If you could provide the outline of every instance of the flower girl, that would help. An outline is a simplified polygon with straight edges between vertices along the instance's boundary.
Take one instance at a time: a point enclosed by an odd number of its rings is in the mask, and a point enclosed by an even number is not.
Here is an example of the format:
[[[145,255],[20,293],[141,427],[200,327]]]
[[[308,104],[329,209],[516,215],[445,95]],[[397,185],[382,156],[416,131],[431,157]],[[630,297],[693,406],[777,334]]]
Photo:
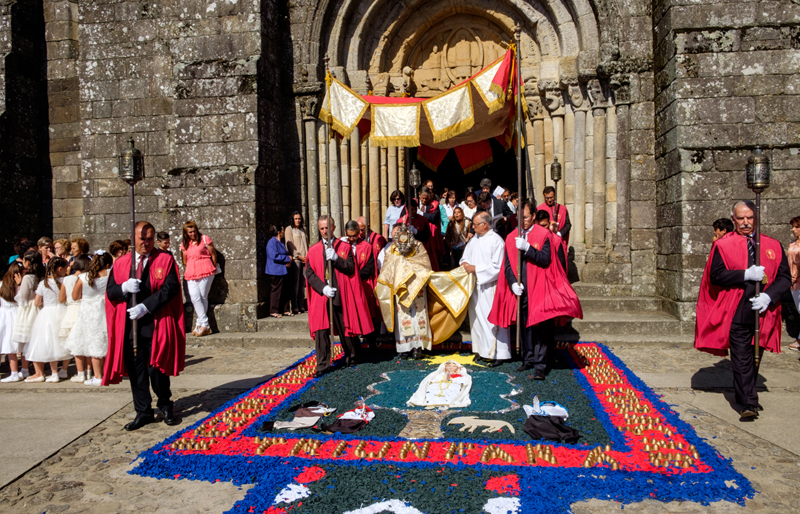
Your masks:
[[[91,357],[91,366],[94,370],[94,378],[88,378],[84,381],[84,385],[101,386],[104,361],[108,348],[107,329],[105,307],[105,295],[109,270],[113,262],[112,255],[98,249],[87,272],[80,274],[72,295],[73,299],[80,299],[80,307],[76,321],[66,340],[65,346],[76,358],[76,362],[87,361]],[[79,369],[79,373],[76,377],[84,375]]]
[[[76,271],[76,274],[65,276],[61,285],[59,296],[59,302],[66,305],[66,309],[59,328],[59,336],[63,342],[66,340],[77,319],[80,303],[80,295],[75,300],[73,293],[78,281],[78,274],[87,271],[91,262],[91,257],[87,255],[80,255],[74,258],[70,269]],[[84,382],[86,379],[84,371],[85,369],[85,360],[81,357],[75,357],[78,374],[70,380],[74,382]],[[67,372],[69,361],[63,361],[62,367],[58,377],[65,380],[68,376]]]
[[[18,305],[15,298],[23,277],[21,264],[14,262],[10,266],[3,278],[0,288],[0,355],[5,354],[8,358],[11,374],[0,382],[17,382],[21,380],[17,358],[18,345],[13,342],[12,338]]]
[[[63,346],[63,340],[59,336],[59,327],[67,306],[58,301],[61,282],[67,271],[68,265],[64,259],[55,257],[48,262],[44,278],[39,284],[36,290],[35,305],[42,307],[31,329],[30,340],[24,352],[26,358],[34,364],[35,374],[24,381],[29,382],[51,382],[56,383],[60,381],[58,373],[58,361],[70,359],[71,355]],[[46,362],[50,362],[51,374],[45,381],[44,368]]]
[[[25,357],[24,352],[29,342],[32,328],[38,313],[38,308],[35,304],[36,290],[39,283],[44,276],[45,270],[38,250],[30,249],[23,256],[23,264],[25,272],[15,299],[18,306],[12,338],[13,342],[17,344],[17,351],[22,354],[22,363],[19,373],[21,379],[28,379],[28,362]]]

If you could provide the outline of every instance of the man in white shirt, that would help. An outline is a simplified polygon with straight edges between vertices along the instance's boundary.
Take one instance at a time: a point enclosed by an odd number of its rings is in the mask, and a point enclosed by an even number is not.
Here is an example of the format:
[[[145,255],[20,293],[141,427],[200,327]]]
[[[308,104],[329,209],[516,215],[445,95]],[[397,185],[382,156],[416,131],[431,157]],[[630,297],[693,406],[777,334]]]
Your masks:
[[[505,360],[511,359],[509,344],[510,340],[510,332],[508,328],[502,328],[489,323],[488,318],[492,308],[499,275],[503,270],[504,240],[491,228],[491,217],[486,211],[476,214],[473,225],[476,236],[469,241],[459,264],[469,273],[476,274],[477,286],[469,302],[469,314],[473,353],[477,353],[484,361],[490,361],[489,367],[499,366]]]

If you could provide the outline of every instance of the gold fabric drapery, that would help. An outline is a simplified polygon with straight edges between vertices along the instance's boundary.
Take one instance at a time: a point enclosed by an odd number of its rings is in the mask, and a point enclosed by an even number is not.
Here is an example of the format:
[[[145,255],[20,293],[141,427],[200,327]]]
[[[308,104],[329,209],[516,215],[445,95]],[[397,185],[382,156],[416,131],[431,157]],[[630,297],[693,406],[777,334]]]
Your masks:
[[[443,343],[458,329],[465,318],[469,299],[475,287],[475,277],[459,267],[451,271],[432,272],[428,255],[422,244],[416,241],[412,254],[407,257],[401,256],[393,244],[386,252],[385,260],[375,288],[375,292],[387,330],[394,332],[395,308],[395,296],[402,305],[408,308],[423,288],[427,285],[428,312],[434,345]]]

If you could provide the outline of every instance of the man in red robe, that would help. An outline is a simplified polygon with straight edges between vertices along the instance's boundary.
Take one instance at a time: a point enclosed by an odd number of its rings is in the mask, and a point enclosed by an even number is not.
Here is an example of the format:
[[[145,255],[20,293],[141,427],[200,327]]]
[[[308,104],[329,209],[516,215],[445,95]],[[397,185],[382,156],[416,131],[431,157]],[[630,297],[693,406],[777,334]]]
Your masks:
[[[521,351],[522,364],[517,371],[521,372],[534,369],[534,380],[544,380],[549,367],[548,356],[550,347],[554,345],[554,333],[556,322],[565,319],[582,318],[582,311],[577,297],[559,266],[552,263],[555,259],[549,230],[535,223],[536,210],[531,201],[525,201],[522,206],[523,237],[519,237],[517,232],[506,237],[504,271],[500,276],[493,305],[489,317],[489,322],[498,326],[508,327],[517,321],[516,296],[521,297],[522,312],[527,314],[522,331]],[[518,254],[523,251],[522,277],[517,277]]]
[[[571,228],[571,224],[567,207],[556,202],[556,194],[555,189],[551,186],[546,186],[543,191],[544,202],[537,207],[538,210],[544,210],[548,212],[550,216],[550,230],[561,238],[563,243],[565,256],[568,250],[569,238]]]
[[[785,254],[778,240],[761,235],[761,266],[755,266],[754,216],[755,205],[746,199],[733,204],[732,219],[735,229],[714,242],[702,278],[696,311],[695,348],[717,355],[725,355],[729,348],[734,380],[735,398],[740,407],[741,421],[753,421],[761,409],[756,388],[757,371],[754,360],[754,334],[757,312],[760,325],[760,353],[765,349],[780,354],[781,324],[781,298],[791,285],[791,278]],[[762,293],[755,297],[755,285],[766,278],[766,285]]]
[[[171,254],[155,248],[155,229],[149,222],[139,222],[135,228],[135,250],[117,259],[109,275],[106,292],[106,313],[109,343],[102,384],[107,385],[120,382],[125,374],[129,376],[136,417],[123,428],[130,432],[155,421],[150,390],[151,385],[158,399],[157,404],[167,425],[177,424],[171,399],[170,376],[177,376],[185,367],[185,330],[181,289],[176,262]],[[137,351],[134,356],[132,320],[136,320]],[[136,278],[130,278],[132,255],[136,260]],[[136,306],[132,305],[132,296],[136,293]]]
[[[557,261],[560,265],[562,270],[566,271],[566,261],[565,246],[561,237],[557,233],[551,232],[550,237],[553,248],[552,249],[557,258]],[[537,224],[549,230],[551,226],[551,220],[549,212],[545,210],[537,210],[535,221]]]
[[[378,274],[377,269],[377,256],[383,247],[376,249],[383,238],[373,233],[375,244],[371,244],[363,238],[364,232],[368,227],[364,218],[360,217],[357,221],[349,221],[345,227],[346,240],[351,246],[357,270],[363,287],[373,326],[373,331],[364,336],[373,357],[377,354],[377,338],[381,323],[381,315],[379,306],[374,293],[374,289]]]
[[[305,275],[307,280],[308,316],[311,335],[315,340],[317,365],[315,379],[322,376],[331,369],[329,301],[333,303],[333,328],[340,337],[345,357],[345,365],[349,367],[357,365],[357,350],[360,344],[358,336],[370,333],[373,329],[363,285],[356,270],[355,258],[349,244],[333,237],[330,248],[328,244],[329,224],[331,236],[335,230],[335,224],[332,218],[324,215],[318,219],[318,227],[321,241],[312,246],[308,251]],[[331,277],[327,266],[328,261],[331,261],[334,271]]]
[[[396,222],[408,225],[413,235],[415,240],[419,241],[425,248],[430,260],[432,271],[439,271],[436,244],[433,234],[432,224],[425,217],[418,214],[418,205],[415,199],[409,199],[407,203],[407,208],[405,213]]]

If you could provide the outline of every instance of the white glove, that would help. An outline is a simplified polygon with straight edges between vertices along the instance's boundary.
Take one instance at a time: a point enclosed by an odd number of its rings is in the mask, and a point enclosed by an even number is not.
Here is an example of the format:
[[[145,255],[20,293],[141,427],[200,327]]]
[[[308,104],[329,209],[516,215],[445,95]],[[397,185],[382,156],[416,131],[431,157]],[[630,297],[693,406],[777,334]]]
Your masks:
[[[512,292],[517,296],[521,296],[522,295],[524,290],[524,286],[519,283],[515,283],[511,285]]]
[[[516,243],[516,248],[525,252],[530,248],[530,245],[525,238],[518,237],[514,239]]]
[[[765,312],[768,308],[771,302],[771,298],[765,293],[760,293],[759,295],[749,300],[752,305],[752,310],[757,311],[761,313]]]
[[[121,288],[124,294],[138,293],[140,290],[140,280],[138,279],[131,278],[121,284]]]
[[[330,286],[326,285],[323,289],[323,294],[329,298],[334,298],[338,290],[337,288],[334,288]]]
[[[338,259],[338,255],[335,250],[335,249],[331,248],[327,248],[325,251],[326,259],[332,262],[336,261]]]
[[[754,265],[749,268],[745,270],[744,281],[752,281],[759,282],[763,280],[765,267],[761,266],[756,266]]]
[[[137,304],[137,305],[127,310],[129,314],[129,318],[132,320],[137,320],[148,314],[149,311],[147,309],[143,304]]]
[[[555,233],[557,234],[556,235],[560,236],[558,237],[563,237],[560,231],[559,231]]]
[[[412,224],[411,226],[410,224],[409,229],[413,235],[417,235],[418,231]]]

